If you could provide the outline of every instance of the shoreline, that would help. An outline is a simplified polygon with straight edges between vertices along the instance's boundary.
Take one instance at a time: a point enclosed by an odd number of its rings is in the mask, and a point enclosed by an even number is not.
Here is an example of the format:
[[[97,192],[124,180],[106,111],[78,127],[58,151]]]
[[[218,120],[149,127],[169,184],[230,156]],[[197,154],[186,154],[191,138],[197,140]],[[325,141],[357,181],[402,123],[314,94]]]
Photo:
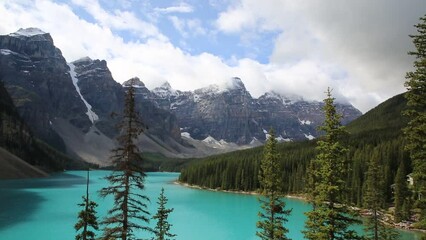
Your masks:
[[[235,194],[252,195],[260,195],[258,192],[254,191],[244,191],[228,190],[224,190],[218,189],[220,188],[215,189],[204,187],[202,187],[198,185],[193,185],[186,183],[180,182],[177,180],[176,179],[173,183],[177,185],[181,185],[181,186],[199,190],[204,190],[216,192],[231,193]],[[288,194],[283,197],[286,198],[295,199],[307,202],[307,201],[306,197],[302,194]]]
[[[259,193],[254,191],[237,191],[229,190],[213,189],[205,187],[202,187],[198,185],[193,185],[176,180],[172,182],[174,184],[189,188],[200,190],[204,190],[216,192],[231,193],[235,194],[252,195],[259,195]],[[389,226],[396,229],[405,231],[414,232],[419,234],[423,233],[424,235],[426,232],[426,230],[414,228],[410,226],[414,223],[413,222],[409,222],[405,221],[405,222],[396,223],[385,221],[384,220],[385,225]],[[294,199],[306,202],[307,204],[307,198],[302,194],[290,195],[292,194],[288,194],[284,196],[285,198]],[[360,216],[365,218],[369,215],[361,212],[370,212],[366,209],[365,209],[354,207],[360,214]],[[384,214],[387,215],[389,214]]]

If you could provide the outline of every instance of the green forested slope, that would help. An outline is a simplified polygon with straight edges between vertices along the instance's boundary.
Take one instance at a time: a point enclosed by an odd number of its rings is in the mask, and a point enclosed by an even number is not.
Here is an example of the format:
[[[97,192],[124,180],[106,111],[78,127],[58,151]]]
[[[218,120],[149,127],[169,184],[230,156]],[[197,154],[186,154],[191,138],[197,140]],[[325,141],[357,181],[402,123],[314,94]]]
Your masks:
[[[346,157],[350,160],[351,170],[346,179],[347,185],[351,190],[347,197],[352,202],[357,205],[361,205],[368,158],[369,159],[375,151],[382,165],[381,172],[386,184],[385,194],[387,202],[391,202],[392,198],[391,184],[393,184],[397,169],[401,161],[406,161],[406,166],[410,166],[408,155],[403,150],[404,144],[401,129],[408,121],[400,114],[407,104],[402,94],[390,99],[381,104],[347,126],[347,129],[350,133],[343,143],[349,146],[349,151]],[[180,181],[210,188],[215,188],[227,190],[234,190],[253,191],[258,189],[258,170],[263,151],[262,147],[219,155],[211,156],[192,163],[181,171]],[[315,140],[295,143],[284,143],[279,145],[278,149],[281,155],[281,171],[284,185],[283,189],[290,193],[303,193],[307,164],[313,157],[315,153]],[[407,175],[411,170],[407,168]]]

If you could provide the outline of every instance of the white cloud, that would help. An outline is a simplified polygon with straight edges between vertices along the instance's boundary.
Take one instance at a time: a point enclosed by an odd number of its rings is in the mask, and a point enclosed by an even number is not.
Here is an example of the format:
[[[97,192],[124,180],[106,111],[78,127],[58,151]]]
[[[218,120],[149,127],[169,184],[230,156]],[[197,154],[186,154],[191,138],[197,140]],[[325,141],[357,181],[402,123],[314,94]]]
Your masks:
[[[107,12],[104,8],[102,8],[97,0],[72,0],[74,4],[83,7],[88,13],[92,15],[95,20],[102,26],[110,28],[112,30],[128,30],[137,34],[141,38],[146,38],[150,37],[156,38],[165,42],[168,38],[161,34],[157,27],[150,23],[145,21],[143,21],[136,17],[134,13],[127,11],[116,10],[112,13]]]
[[[365,112],[379,102],[403,90],[404,75],[410,68],[412,60],[405,54],[411,47],[411,41],[408,36],[421,13],[420,0],[402,4],[394,0],[390,1],[380,0],[373,3],[363,0],[343,4],[325,0],[321,2],[281,0],[260,1],[252,0],[244,0],[227,8],[225,12],[219,13],[216,27],[223,32],[241,35],[248,33],[260,34],[266,31],[278,31],[269,63],[262,64],[255,60],[247,58],[239,59],[235,57],[225,60],[210,53],[192,55],[173,45],[154,24],[140,20],[133,12],[117,10],[109,13],[97,2],[91,5],[92,1],[73,0],[77,5],[83,7],[95,20],[94,24],[78,17],[70,6],[46,0],[34,1],[10,1],[0,2],[0,15],[2,19],[0,26],[0,34],[6,34],[27,27],[38,27],[52,35],[56,46],[60,48],[68,62],[84,56],[107,60],[109,68],[117,81],[121,82],[138,75],[150,88],[158,86],[168,80],[175,89],[190,90],[217,82],[222,83],[235,76],[241,77],[250,93],[256,97],[271,89],[288,94],[301,94],[305,99],[316,100],[324,99],[324,90],[330,85],[334,90],[337,98],[346,99]],[[188,37],[194,34],[206,34],[201,21],[196,19],[181,19],[170,15],[169,18],[177,29]],[[126,42],[117,34],[117,30],[131,31],[143,38],[143,42],[134,41]],[[367,4],[376,4],[369,9]]]
[[[175,28],[184,38],[188,38],[190,36],[194,36],[203,35],[207,34],[207,30],[202,26],[202,22],[198,19],[182,19],[176,16],[170,16],[169,19],[172,23]]]
[[[243,34],[248,31],[255,31],[259,33],[271,31],[279,31],[270,60],[271,65],[275,64],[291,72],[300,65],[299,61],[305,61],[315,62],[319,67],[318,78],[323,75],[328,77],[338,91],[348,99],[357,107],[365,111],[382,101],[404,90],[405,72],[411,70],[412,59],[406,54],[412,47],[411,41],[408,36],[414,32],[413,25],[418,22],[418,18],[424,14],[426,9],[426,2],[422,0],[405,1],[391,0],[384,0],[370,1],[366,0],[350,1],[302,1],[280,0],[261,1],[251,0],[240,0],[225,11],[220,13],[216,23],[218,30],[228,34]],[[338,78],[326,67],[321,66],[334,65],[344,74]],[[287,84],[301,86],[309,84],[309,80],[300,80]]]
[[[175,6],[168,7],[164,8],[155,8],[154,11],[161,13],[190,13],[194,11],[194,7],[186,3],[182,2],[179,5]]]

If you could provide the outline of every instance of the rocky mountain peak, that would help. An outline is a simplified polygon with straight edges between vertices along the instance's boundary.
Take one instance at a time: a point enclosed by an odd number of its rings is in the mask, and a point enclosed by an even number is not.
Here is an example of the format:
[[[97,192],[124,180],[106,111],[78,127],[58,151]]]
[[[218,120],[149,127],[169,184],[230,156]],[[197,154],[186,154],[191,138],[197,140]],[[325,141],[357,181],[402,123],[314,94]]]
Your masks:
[[[231,78],[231,79],[228,84],[229,84],[228,88],[233,89],[244,89],[244,90],[246,89],[244,84],[242,80],[238,77],[235,77]]]
[[[160,88],[165,89],[171,90],[172,88],[169,82],[167,81],[163,83],[160,87]]]
[[[137,77],[133,77],[135,78],[132,78],[122,83],[123,87],[129,87],[132,83],[133,85],[133,87],[138,88],[145,88],[145,84]]]
[[[50,34],[46,33],[39,29],[35,28],[29,28],[23,29],[21,28],[16,32],[6,35],[0,35],[0,44],[2,49],[8,49],[8,53],[13,55],[22,54],[26,55],[31,58],[44,59],[49,58],[53,58],[58,60],[63,61],[64,59],[60,50],[54,46],[53,40]]]
[[[262,99],[269,99],[282,101],[283,99],[281,95],[273,91],[269,91],[271,92],[267,92],[258,98],[261,100]]]
[[[91,63],[93,61],[90,57],[86,56],[84,57],[83,57],[72,62],[72,63],[76,65],[76,64],[85,63]]]
[[[37,28],[29,27],[31,28],[21,28],[17,31],[13,33],[9,34],[9,36],[18,37],[20,36],[25,37],[31,37],[36,35],[40,35],[49,34]]]
[[[44,41],[51,42],[53,45],[53,40],[49,33],[47,33],[37,28],[31,28],[21,28],[17,31],[8,35],[8,36],[24,40],[29,39],[33,41]]]
[[[261,102],[275,101],[285,104],[283,105],[293,104],[297,102],[302,102],[305,100],[300,96],[294,95],[290,96],[286,95],[283,95],[274,91],[269,91],[271,92],[267,92],[259,97],[258,100]]]
[[[152,92],[156,95],[165,98],[173,96],[177,96],[178,94],[178,92],[171,87],[170,83],[166,81],[159,87],[153,89]]]

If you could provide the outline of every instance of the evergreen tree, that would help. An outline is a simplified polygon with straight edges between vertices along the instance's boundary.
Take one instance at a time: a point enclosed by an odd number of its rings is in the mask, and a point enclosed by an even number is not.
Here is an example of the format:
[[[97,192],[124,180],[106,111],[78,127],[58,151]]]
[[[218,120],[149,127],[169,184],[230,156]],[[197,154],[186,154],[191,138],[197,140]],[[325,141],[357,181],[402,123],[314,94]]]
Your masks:
[[[74,227],[77,232],[82,229],[82,232],[77,234],[75,240],[95,240],[95,234],[90,228],[94,230],[98,230],[98,225],[95,208],[99,205],[93,201],[90,201],[89,196],[89,168],[87,172],[86,195],[81,198],[83,198],[83,202],[77,205],[84,208],[78,213],[78,221]]]
[[[176,237],[176,235],[170,233],[170,229],[172,225],[167,220],[170,213],[174,210],[173,208],[169,209],[166,208],[166,203],[167,205],[168,200],[164,194],[164,188],[162,188],[161,191],[157,204],[159,205],[158,207],[157,214],[153,216],[153,219],[157,219],[157,224],[155,228],[154,227],[155,238],[152,240],[168,240],[172,238]]]
[[[414,66],[415,70],[407,73],[405,85],[408,90],[406,94],[408,109],[405,114],[410,117],[410,121],[404,131],[407,142],[406,148],[409,150],[411,159],[413,164],[413,175],[415,188],[418,194],[418,205],[421,210],[420,222],[418,223],[419,227],[426,228],[426,15],[420,18],[420,23],[414,26],[417,28],[417,35],[410,35],[417,50],[408,53],[415,56]]]
[[[306,229],[303,233],[307,239],[322,240],[349,239],[358,239],[359,237],[353,230],[349,230],[348,227],[357,221],[354,216],[354,214],[346,204],[344,196],[347,191],[345,181],[348,171],[348,164],[345,159],[345,155],[348,149],[341,144],[342,137],[347,134],[340,122],[341,116],[336,111],[334,100],[331,95],[331,90],[327,89],[327,97],[324,101],[325,122],[319,129],[325,133],[325,136],[317,142],[317,155],[312,161],[308,178],[314,180],[309,192],[311,201],[314,206],[313,210],[306,213],[308,219],[306,223]]]
[[[409,192],[408,190],[406,178],[406,174],[405,165],[403,161],[402,161],[397,171],[397,173],[395,177],[394,192],[394,207],[395,205],[394,216],[395,222],[400,222],[409,218],[409,212],[406,212],[407,208],[404,209],[404,204],[407,205],[408,203]]]
[[[367,239],[376,240],[391,240],[398,239],[398,235],[395,230],[387,227],[384,224],[381,220],[382,215],[381,208],[384,204],[384,194],[383,190],[385,187],[382,171],[383,167],[380,161],[380,152],[376,148],[368,163],[368,170],[366,176],[366,191],[364,195],[364,207],[370,210],[372,214],[367,220],[366,229]]]
[[[114,199],[114,205],[102,223],[106,226],[103,230],[103,239],[119,239],[124,240],[131,239],[135,239],[135,230],[141,230],[152,231],[148,226],[140,225],[140,221],[147,223],[149,222],[147,207],[148,197],[140,193],[144,188],[145,174],[142,165],[143,160],[140,151],[134,142],[143,131],[143,125],[135,108],[135,92],[133,80],[127,90],[125,101],[125,107],[122,120],[118,126],[120,130],[120,134],[117,139],[118,147],[112,151],[113,154],[112,159],[115,169],[110,175],[105,178],[109,181],[110,186],[103,188],[100,193],[102,197],[112,195]]]
[[[259,230],[256,234],[258,236],[263,240],[283,240],[287,239],[286,234],[289,230],[282,225],[287,221],[286,216],[290,215],[291,210],[285,210],[285,203],[282,197],[282,189],[281,187],[282,183],[280,175],[279,155],[276,148],[277,141],[273,130],[269,130],[269,137],[265,145],[263,159],[261,159],[259,176],[261,196],[259,198],[261,205],[262,211],[258,213],[260,220],[256,223]]]

